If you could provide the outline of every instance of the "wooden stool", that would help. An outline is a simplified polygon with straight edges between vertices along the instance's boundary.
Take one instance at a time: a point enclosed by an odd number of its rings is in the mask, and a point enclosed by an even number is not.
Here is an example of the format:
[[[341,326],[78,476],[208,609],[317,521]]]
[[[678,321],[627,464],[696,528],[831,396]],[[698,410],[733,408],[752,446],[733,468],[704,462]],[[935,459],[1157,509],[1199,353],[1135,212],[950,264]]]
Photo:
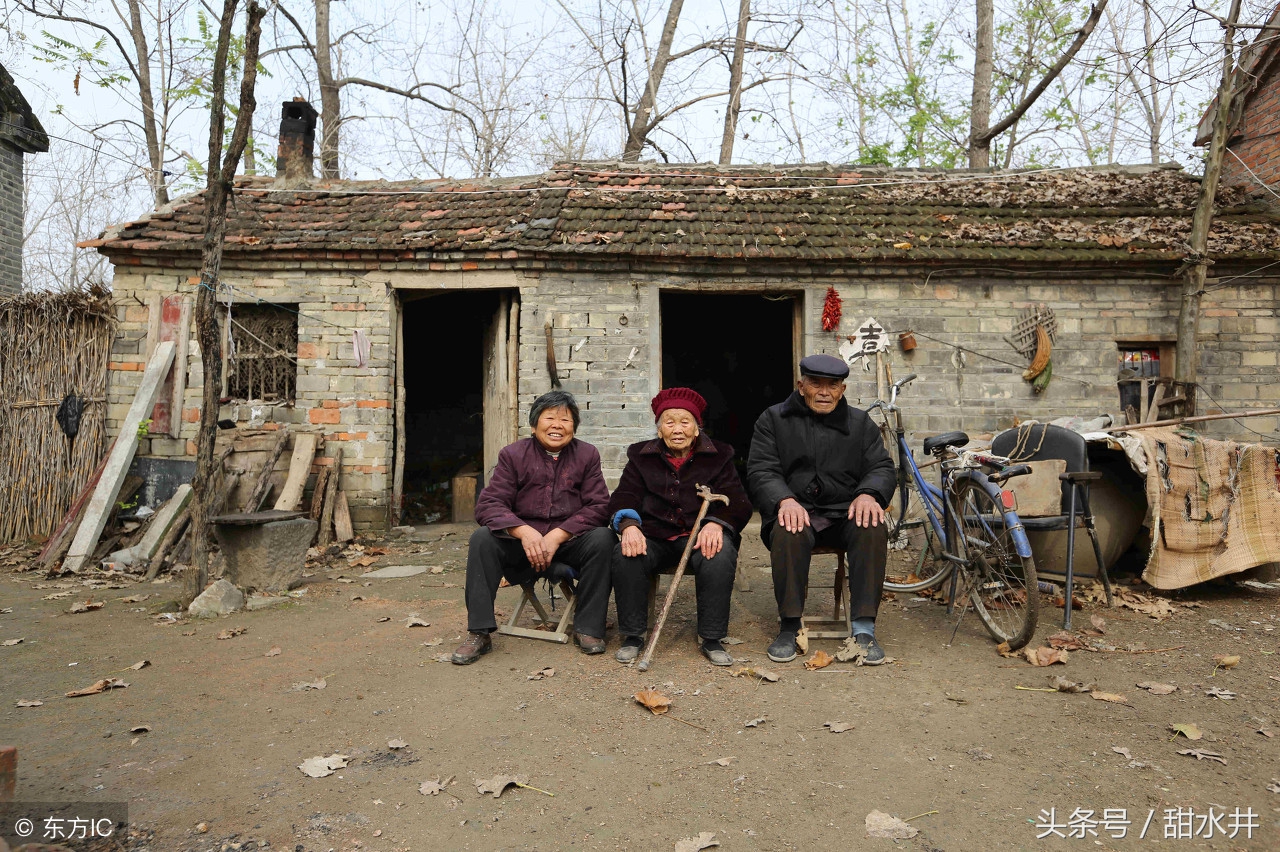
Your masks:
[[[521,585],[521,598],[506,623],[497,627],[497,632],[504,635],[548,641],[564,644],[569,642],[576,601],[572,584],[568,578],[570,568],[560,563],[553,563],[548,573],[563,595],[565,603],[563,612],[558,621],[554,621],[537,597],[535,580]],[[527,604],[531,605],[542,624],[554,629],[544,630],[516,626]]]
[[[843,549],[830,547],[815,547],[812,552],[812,556],[825,555],[835,555],[837,560],[833,588],[834,605],[832,617],[828,619],[803,617],[802,622],[809,630],[809,638],[814,639],[847,639],[851,631],[851,622],[848,585],[846,581],[846,570],[845,553]]]

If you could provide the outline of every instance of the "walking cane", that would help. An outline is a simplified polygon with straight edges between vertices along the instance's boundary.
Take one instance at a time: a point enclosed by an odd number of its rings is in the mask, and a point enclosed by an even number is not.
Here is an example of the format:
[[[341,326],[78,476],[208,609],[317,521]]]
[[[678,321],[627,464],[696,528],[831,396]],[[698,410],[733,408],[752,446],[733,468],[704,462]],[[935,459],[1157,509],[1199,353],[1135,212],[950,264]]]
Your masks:
[[[661,611],[651,632],[648,641],[638,665],[639,671],[647,671],[661,631],[673,602],[679,582],[685,570],[700,527],[711,503],[717,501],[728,505],[729,500],[728,496],[713,493],[707,486],[699,485],[695,489],[703,501],[680,560],[673,577]]]

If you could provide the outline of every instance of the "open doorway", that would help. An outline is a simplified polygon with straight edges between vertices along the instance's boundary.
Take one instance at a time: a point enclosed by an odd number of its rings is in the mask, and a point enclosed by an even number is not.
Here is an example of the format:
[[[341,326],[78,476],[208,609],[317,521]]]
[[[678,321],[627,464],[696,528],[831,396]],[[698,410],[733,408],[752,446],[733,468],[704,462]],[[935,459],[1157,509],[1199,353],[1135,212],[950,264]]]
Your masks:
[[[403,483],[401,493],[401,524],[420,524],[460,519],[454,492],[455,482],[464,485],[472,502],[483,482],[483,474],[496,460],[496,451],[514,437],[514,418],[509,409],[514,373],[509,361],[514,352],[511,318],[519,299],[507,291],[486,290],[433,293],[402,292],[404,417],[397,427],[404,430]]]
[[[764,409],[785,399],[794,386],[795,337],[797,297],[774,294],[738,294],[661,292],[660,296],[662,363],[662,383],[664,387],[685,386],[694,388],[708,400],[705,428],[710,436],[734,446],[739,466],[745,465],[756,419]]]

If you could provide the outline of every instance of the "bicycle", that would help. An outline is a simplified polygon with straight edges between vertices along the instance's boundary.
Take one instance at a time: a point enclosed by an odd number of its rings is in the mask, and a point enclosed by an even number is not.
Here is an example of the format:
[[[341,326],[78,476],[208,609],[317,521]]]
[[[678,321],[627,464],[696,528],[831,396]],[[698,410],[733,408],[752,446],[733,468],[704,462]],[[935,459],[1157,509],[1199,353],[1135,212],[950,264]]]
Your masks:
[[[919,553],[914,566],[904,578],[887,572],[884,589],[894,592],[921,592],[938,586],[951,578],[947,614],[953,613],[961,578],[975,611],[992,637],[1014,649],[1024,646],[1033,636],[1038,618],[1040,588],[1030,545],[1016,510],[1014,495],[1001,487],[1009,479],[1032,472],[1028,464],[1013,465],[1005,458],[977,450],[959,451],[969,443],[968,435],[957,430],[924,440],[923,451],[935,458],[922,467],[939,466],[939,487],[926,482],[906,440],[898,397],[901,390],[918,376],[912,374],[892,385],[889,401],[875,401],[867,411],[881,411],[884,430],[893,433],[897,454],[896,507],[891,503],[887,516],[890,552]]]

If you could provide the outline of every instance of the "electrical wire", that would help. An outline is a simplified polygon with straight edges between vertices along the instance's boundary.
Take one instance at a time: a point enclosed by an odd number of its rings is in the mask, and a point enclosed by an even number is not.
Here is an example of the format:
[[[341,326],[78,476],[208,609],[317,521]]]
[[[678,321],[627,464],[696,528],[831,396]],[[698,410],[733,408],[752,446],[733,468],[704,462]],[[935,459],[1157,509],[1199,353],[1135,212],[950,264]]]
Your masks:
[[[1231,417],[1230,420],[1235,423],[1243,429],[1267,440],[1272,441],[1276,440],[1275,433],[1280,433],[1280,429],[1275,430],[1273,434],[1269,435],[1259,432],[1247,426],[1238,418]],[[1227,413],[1227,409],[1210,394],[1208,390],[1203,384],[1196,382],[1194,384],[1196,388],[1204,392],[1213,404],[1218,407],[1222,413]]]
[[[956,350],[1021,370],[1025,370],[1026,366],[960,345],[943,340],[913,329],[908,329],[913,335],[936,342]],[[1083,380],[1072,376],[1061,374],[1055,370],[1051,378],[1073,381],[1091,388],[1097,386],[1096,382]]]

